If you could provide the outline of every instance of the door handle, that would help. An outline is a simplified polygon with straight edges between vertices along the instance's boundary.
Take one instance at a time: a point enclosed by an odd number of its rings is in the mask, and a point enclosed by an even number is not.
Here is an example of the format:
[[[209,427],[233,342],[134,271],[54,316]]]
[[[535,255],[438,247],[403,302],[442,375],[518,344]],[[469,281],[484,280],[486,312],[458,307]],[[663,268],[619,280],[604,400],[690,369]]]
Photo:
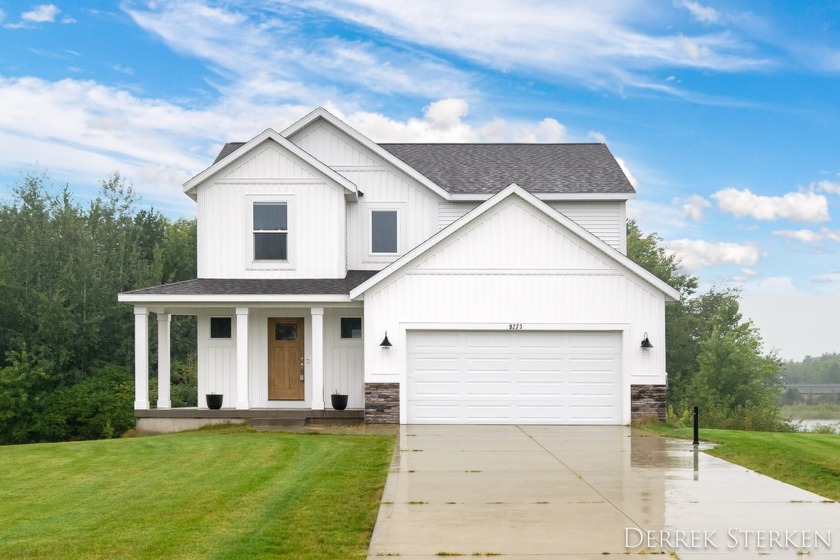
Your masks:
[[[304,374],[305,370],[304,365],[304,359],[302,356],[300,359],[300,370],[299,379],[300,381],[304,381]]]

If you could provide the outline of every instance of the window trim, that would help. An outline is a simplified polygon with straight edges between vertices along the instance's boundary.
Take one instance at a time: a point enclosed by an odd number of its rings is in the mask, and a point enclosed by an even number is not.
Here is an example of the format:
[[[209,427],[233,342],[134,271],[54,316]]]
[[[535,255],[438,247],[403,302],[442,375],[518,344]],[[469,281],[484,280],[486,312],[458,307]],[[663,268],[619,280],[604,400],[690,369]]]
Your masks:
[[[243,247],[244,269],[249,270],[296,270],[296,245],[297,235],[296,208],[294,194],[286,194],[278,195],[254,193],[246,193],[246,202],[244,206],[244,223],[247,229],[244,233]],[[254,211],[254,204],[286,204],[287,209],[286,240],[286,260],[255,260],[255,246]],[[278,230],[271,230],[268,232],[275,232]]]
[[[211,340],[233,340],[234,336],[234,323],[232,317],[228,316],[216,315],[210,315],[208,322],[208,338]],[[213,337],[213,319],[226,319],[229,325],[230,335],[226,337]]]
[[[289,261],[289,203],[281,201],[254,201],[251,206],[252,216],[252,226],[251,230],[253,250],[252,257],[253,261],[262,263],[267,262],[272,263],[276,262],[285,263]],[[285,246],[286,259],[258,259],[256,255],[256,236],[259,234],[285,234],[286,248]],[[273,229],[269,230],[261,229],[256,229],[254,222],[254,214],[257,206],[285,206],[286,214],[286,229]]]
[[[346,341],[355,340],[360,341],[364,339],[364,321],[362,315],[344,315],[339,317],[339,340]],[[343,332],[342,325],[342,321],[345,319],[359,319],[360,323],[360,337],[346,337],[342,336]]]
[[[401,255],[401,250],[402,239],[401,232],[401,212],[399,208],[389,207],[381,207],[377,208],[370,208],[368,211],[368,257],[391,257]],[[373,212],[393,212],[396,216],[396,252],[374,252],[373,247],[374,240],[373,223]]]

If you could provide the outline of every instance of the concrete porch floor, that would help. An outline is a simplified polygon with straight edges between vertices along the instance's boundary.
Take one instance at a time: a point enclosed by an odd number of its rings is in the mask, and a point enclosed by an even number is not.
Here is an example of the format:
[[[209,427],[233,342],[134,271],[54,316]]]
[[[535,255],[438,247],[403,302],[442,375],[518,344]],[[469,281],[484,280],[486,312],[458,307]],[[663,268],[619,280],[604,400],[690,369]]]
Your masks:
[[[840,558],[840,504],[694,450],[689,442],[666,439],[626,427],[514,426],[402,426],[369,551],[369,559],[393,556],[409,559],[429,559],[452,555],[466,557],[496,555],[509,559],[640,557],[662,552],[684,560],[722,556],[733,558]],[[781,546],[771,541],[774,531],[794,531],[800,546]],[[816,531],[832,540],[830,547],[814,544]],[[811,546],[801,544],[809,531]],[[695,535],[700,541],[686,541]]]
[[[169,433],[196,429],[211,425],[249,423],[256,428],[267,429],[285,427],[300,427],[317,424],[335,424],[352,425],[364,423],[365,410],[355,409],[341,411],[333,410],[285,409],[255,409],[241,410],[226,408],[215,410],[193,407],[181,407],[183,408],[164,409],[135,410],[137,432],[141,434],[150,434]]]

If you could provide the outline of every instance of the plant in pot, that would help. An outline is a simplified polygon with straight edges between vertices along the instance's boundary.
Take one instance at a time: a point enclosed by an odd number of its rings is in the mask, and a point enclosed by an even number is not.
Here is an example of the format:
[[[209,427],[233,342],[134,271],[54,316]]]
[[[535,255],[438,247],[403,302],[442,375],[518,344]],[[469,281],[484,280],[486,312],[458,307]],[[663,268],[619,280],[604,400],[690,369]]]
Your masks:
[[[333,409],[338,410],[345,410],[347,406],[348,402],[348,395],[339,393],[337,388],[331,396],[331,402]]]
[[[222,407],[223,399],[223,394],[216,394],[214,391],[205,395],[206,399],[207,407],[210,409],[217,410]]]

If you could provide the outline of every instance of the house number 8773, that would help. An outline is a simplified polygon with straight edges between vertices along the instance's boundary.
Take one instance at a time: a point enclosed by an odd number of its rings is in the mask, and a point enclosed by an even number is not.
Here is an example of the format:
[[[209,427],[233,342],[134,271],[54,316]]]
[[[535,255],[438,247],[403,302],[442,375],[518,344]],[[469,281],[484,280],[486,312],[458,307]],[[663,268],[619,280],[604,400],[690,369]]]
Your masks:
[[[509,326],[509,330],[521,330],[523,329],[523,325],[520,323],[510,323]]]

